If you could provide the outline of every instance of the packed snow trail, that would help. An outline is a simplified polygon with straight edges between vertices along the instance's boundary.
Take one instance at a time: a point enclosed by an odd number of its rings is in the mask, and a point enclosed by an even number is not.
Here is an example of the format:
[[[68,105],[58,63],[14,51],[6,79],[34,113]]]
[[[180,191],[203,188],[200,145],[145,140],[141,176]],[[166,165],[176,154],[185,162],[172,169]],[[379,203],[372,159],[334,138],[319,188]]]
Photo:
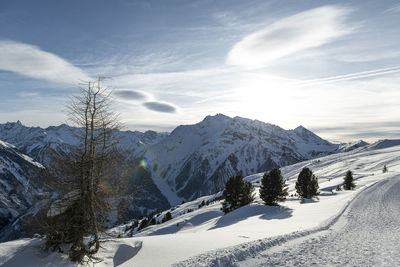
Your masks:
[[[328,230],[320,232],[299,240],[294,240],[272,248],[261,253],[256,257],[232,264],[234,266],[342,266],[398,266],[400,262],[400,249],[399,245],[400,235],[400,175],[391,179],[380,182],[361,193],[350,205],[338,222]]]

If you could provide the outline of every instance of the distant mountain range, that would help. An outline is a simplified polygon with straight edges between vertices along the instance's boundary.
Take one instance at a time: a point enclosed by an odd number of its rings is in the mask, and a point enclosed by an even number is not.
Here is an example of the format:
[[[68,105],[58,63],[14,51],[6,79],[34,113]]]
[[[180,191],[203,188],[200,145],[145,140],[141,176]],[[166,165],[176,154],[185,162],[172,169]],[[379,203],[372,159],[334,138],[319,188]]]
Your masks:
[[[192,200],[200,196],[220,191],[229,177],[240,173],[245,176],[251,174],[265,171],[278,166],[283,166],[326,155],[355,149],[368,145],[362,141],[353,143],[333,144],[323,139],[301,126],[293,130],[285,130],[275,125],[239,117],[232,118],[221,114],[209,116],[195,125],[180,125],[170,133],[119,131],[120,145],[127,155],[125,162],[121,168],[129,184],[125,196],[135,193],[133,198],[121,198],[125,203],[126,210],[120,211],[130,218],[165,209],[184,201]],[[20,121],[0,124],[0,167],[0,228],[19,216],[33,204],[37,195],[42,193],[40,173],[52,161],[55,154],[68,154],[71,148],[79,143],[76,137],[81,129],[63,125],[44,128],[23,126]]]

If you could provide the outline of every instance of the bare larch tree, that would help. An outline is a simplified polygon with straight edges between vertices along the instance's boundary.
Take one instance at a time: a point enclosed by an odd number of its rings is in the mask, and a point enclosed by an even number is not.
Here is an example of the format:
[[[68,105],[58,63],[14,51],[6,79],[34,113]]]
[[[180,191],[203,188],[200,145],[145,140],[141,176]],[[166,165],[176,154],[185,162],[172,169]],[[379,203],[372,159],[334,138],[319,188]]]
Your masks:
[[[82,262],[95,259],[95,255],[100,247],[100,234],[102,226],[107,219],[110,209],[108,188],[113,187],[113,183],[118,180],[115,176],[119,174],[116,168],[121,158],[118,149],[118,139],[115,134],[120,126],[118,115],[112,109],[111,90],[102,86],[102,81],[100,77],[97,81],[81,84],[80,94],[72,97],[68,106],[69,114],[69,122],[78,129],[73,133],[78,141],[73,150],[65,156],[58,158],[52,171],[60,186],[58,191],[61,195],[57,200],[52,202],[47,213],[48,221],[48,230],[46,236],[47,247],[60,250],[62,244],[68,244],[70,259],[77,262]]]

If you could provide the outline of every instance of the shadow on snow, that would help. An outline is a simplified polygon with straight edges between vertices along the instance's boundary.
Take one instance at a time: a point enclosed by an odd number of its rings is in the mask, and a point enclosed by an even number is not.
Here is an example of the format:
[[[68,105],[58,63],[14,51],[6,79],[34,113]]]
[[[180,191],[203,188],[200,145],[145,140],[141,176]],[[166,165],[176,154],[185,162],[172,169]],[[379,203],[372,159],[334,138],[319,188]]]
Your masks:
[[[278,219],[284,219],[288,218],[292,216],[292,209],[286,207],[278,206],[254,205],[248,205],[250,206],[245,206],[235,210],[223,216],[219,219],[214,227],[210,228],[210,230],[219,228],[224,227],[235,224],[241,221],[245,220],[250,217],[257,216],[261,219],[267,220]]]

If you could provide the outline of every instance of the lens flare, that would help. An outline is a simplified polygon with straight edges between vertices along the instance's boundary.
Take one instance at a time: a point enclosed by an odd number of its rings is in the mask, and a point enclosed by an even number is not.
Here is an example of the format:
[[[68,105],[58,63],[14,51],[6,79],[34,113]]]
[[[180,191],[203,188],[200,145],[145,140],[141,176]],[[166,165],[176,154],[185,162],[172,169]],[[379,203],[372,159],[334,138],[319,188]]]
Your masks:
[[[148,164],[146,160],[147,159],[143,159],[142,161],[141,159],[139,166],[143,168],[147,168]]]

